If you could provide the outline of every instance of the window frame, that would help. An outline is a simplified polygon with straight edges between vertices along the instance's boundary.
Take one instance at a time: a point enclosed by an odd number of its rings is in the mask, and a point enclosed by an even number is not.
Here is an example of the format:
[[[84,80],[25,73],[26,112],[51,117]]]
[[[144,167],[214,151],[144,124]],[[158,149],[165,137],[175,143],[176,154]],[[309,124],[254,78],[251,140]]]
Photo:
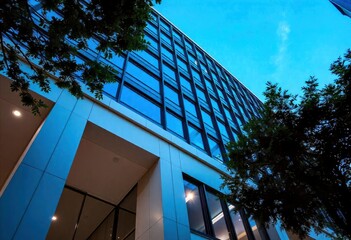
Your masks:
[[[222,196],[220,195],[224,195],[218,191],[186,174],[187,173],[183,173],[183,181],[186,181],[198,187],[202,213],[205,227],[205,233],[203,233],[194,229],[190,228],[190,232],[197,235],[205,237],[207,239],[211,239],[218,240],[215,235],[208,205],[208,193],[215,195]],[[223,214],[225,221],[226,226],[229,233],[229,240],[237,240],[237,236],[234,227],[230,214],[230,211],[228,206],[228,202],[223,199],[224,198],[219,198],[220,203]],[[247,236],[247,240],[256,240],[253,233],[249,222],[249,218],[243,209],[237,212],[240,214]],[[267,230],[260,224],[256,223],[258,228],[262,228],[263,232]],[[260,233],[261,240],[266,238],[261,233]],[[184,190],[184,197],[185,195],[185,188]]]

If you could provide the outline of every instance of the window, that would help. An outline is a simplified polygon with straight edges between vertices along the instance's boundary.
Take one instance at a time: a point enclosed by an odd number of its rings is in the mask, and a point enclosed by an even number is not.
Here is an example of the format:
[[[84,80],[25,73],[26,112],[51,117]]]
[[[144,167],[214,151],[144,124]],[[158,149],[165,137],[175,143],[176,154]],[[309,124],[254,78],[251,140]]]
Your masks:
[[[221,152],[220,147],[217,141],[214,140],[210,138],[208,140],[209,142],[210,150],[212,157],[214,157],[221,161],[223,161],[223,157]]]
[[[192,68],[191,69],[194,80],[195,79],[199,81],[201,81],[201,80],[200,76],[198,72]]]
[[[171,45],[171,40],[167,35],[162,32],[161,33],[161,40],[162,40],[166,43],[170,45]]]
[[[175,42],[175,47],[176,51],[182,55],[183,57],[184,55],[184,51],[183,47],[176,43]]]
[[[243,224],[243,221],[239,213],[237,212],[235,212],[235,207],[231,204],[228,203],[228,207],[232,223],[236,233],[237,239],[247,239],[247,235]]]
[[[228,133],[224,124],[224,123],[218,120],[217,121],[217,122],[221,135],[226,136],[224,137],[229,138],[228,135]]]
[[[167,56],[167,59],[173,62],[173,53],[166,48],[167,47],[162,46],[161,49],[162,56],[163,54],[166,58]]]
[[[166,113],[167,129],[171,130],[173,132],[182,137],[184,137],[183,126],[182,120],[174,114],[173,114],[168,111]]]
[[[226,226],[226,224],[223,212],[219,198],[215,194],[208,192],[207,193],[207,199],[209,212],[214,232],[215,237],[219,239],[229,239],[229,232]]]
[[[176,79],[174,70],[169,67],[168,65],[164,64],[163,65],[163,72],[170,78],[174,80]]]
[[[204,149],[203,137],[201,131],[191,126],[188,127],[189,131],[190,143],[202,149]]]
[[[115,82],[113,83],[108,83],[104,84],[103,91],[114,97],[116,97],[117,90],[119,86],[119,82]]]
[[[162,20],[160,20],[160,26],[164,29],[168,31],[169,31],[170,28],[168,24]]]
[[[181,36],[178,32],[174,31],[173,30],[173,34],[174,38],[180,41],[181,41]]]
[[[145,37],[145,39],[149,44],[151,46],[157,50],[158,50],[158,45],[157,41],[153,38],[146,34],[145,35],[144,39]]]
[[[142,84],[158,92],[160,91],[160,82],[152,76],[142,69],[131,62],[129,62],[128,65],[127,69],[127,73],[128,73],[134,77],[136,79]]]
[[[186,39],[185,40],[185,44],[188,49],[192,51],[193,51],[193,46],[191,42]]]
[[[121,102],[122,102],[137,111],[158,123],[160,123],[160,107],[155,104],[150,100],[133,90],[127,86],[124,86],[122,90],[121,97]]]
[[[178,67],[179,67],[185,71],[188,72],[188,69],[186,64],[183,60],[179,59],[179,56],[177,59]]]
[[[177,92],[171,88],[166,85],[164,87],[164,93],[165,97],[174,103],[178,105],[179,105],[179,97]]]
[[[197,49],[196,50],[197,55],[200,60],[203,60],[203,55],[201,51]]]
[[[184,99],[184,106],[186,111],[191,114],[195,116],[197,116],[195,104],[191,101],[185,98]]]
[[[196,87],[196,89],[197,97],[201,99],[206,102],[206,100],[205,93],[203,91]]]
[[[194,56],[190,54],[188,54],[188,58],[190,63],[197,65],[197,61],[196,61]]]
[[[151,64],[153,66],[158,69],[159,68],[159,64],[158,59],[151,54],[146,51],[135,51],[137,52],[133,52],[144,60]]]
[[[216,111],[220,112],[220,110],[219,106],[217,102],[218,101],[213,98],[211,96],[210,99],[212,106]]]
[[[147,22],[147,29],[151,32],[157,35],[158,35],[158,29],[153,25]]]
[[[208,112],[202,109],[201,108],[201,113],[204,123],[208,126],[212,128],[213,128],[213,124],[211,116]]]
[[[256,224],[252,219],[248,219],[245,215],[241,215],[242,212],[235,212],[235,207],[231,204],[226,202],[222,199],[220,199],[217,192],[209,187],[189,177],[184,176],[184,197],[188,212],[189,225],[192,232],[203,236],[207,235],[208,240],[213,238],[223,240],[233,239],[244,240],[251,239],[260,240],[262,239],[260,235]]]
[[[185,79],[184,77],[180,75],[180,82],[182,86],[190,91],[191,91],[191,85],[189,81],[190,80]]]
[[[197,186],[189,182],[184,180],[185,198],[186,203],[188,212],[190,228],[199,232],[206,233],[202,209],[201,206],[199,190]]]

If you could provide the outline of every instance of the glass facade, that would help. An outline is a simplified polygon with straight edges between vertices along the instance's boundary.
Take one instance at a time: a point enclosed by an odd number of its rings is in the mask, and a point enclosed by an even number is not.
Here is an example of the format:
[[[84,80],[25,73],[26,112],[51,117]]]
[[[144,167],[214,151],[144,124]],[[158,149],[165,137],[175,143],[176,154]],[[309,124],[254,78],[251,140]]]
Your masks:
[[[122,56],[114,57],[110,62],[103,58],[93,48],[90,54],[81,57],[93,58],[115,67],[118,72],[117,78],[118,82],[113,84],[109,84],[104,87],[104,93],[108,96],[128,107],[159,125],[159,126],[181,138],[188,143],[202,150],[219,161],[225,161],[225,144],[230,141],[234,141],[243,124],[256,114],[257,117],[261,102],[236,79],[190,39],[183,34],[170,23],[156,12],[152,12],[153,18],[149,21],[145,30],[145,38],[149,45],[145,51],[125,52]]]
[[[184,176],[184,196],[188,212],[189,225],[192,232],[198,235],[207,236],[205,238],[225,240],[233,239],[242,240],[262,240],[261,234],[255,221],[251,218],[247,217],[244,211],[236,211],[234,206],[220,198],[218,192],[188,176]]]

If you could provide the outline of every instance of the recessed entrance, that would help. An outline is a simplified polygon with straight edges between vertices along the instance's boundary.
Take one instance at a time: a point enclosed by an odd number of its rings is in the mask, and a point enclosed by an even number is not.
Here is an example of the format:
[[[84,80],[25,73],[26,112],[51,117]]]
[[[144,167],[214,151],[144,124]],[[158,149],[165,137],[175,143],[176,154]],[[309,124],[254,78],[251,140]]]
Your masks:
[[[91,123],[88,123],[78,149],[57,208],[51,224],[47,239],[108,239],[129,240],[135,238],[136,200],[137,202],[137,183],[153,164],[157,161],[157,157],[125,140]]]

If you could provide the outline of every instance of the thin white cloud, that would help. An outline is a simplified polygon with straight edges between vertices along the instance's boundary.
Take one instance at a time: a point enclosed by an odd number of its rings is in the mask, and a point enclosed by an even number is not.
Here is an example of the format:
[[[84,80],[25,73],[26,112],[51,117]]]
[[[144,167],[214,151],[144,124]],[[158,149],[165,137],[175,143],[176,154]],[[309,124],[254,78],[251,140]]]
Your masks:
[[[277,34],[279,39],[278,42],[278,52],[274,57],[274,63],[278,69],[280,65],[283,64],[285,57],[287,49],[287,43],[289,38],[290,28],[289,24],[287,22],[283,21],[279,23],[277,30]]]
[[[288,57],[289,36],[291,31],[290,26],[287,21],[282,21],[278,24],[276,32],[277,36],[277,50],[276,54],[272,56],[272,63],[275,69],[273,71],[269,80],[275,82],[279,82],[284,81],[286,69],[288,67],[289,55]]]

